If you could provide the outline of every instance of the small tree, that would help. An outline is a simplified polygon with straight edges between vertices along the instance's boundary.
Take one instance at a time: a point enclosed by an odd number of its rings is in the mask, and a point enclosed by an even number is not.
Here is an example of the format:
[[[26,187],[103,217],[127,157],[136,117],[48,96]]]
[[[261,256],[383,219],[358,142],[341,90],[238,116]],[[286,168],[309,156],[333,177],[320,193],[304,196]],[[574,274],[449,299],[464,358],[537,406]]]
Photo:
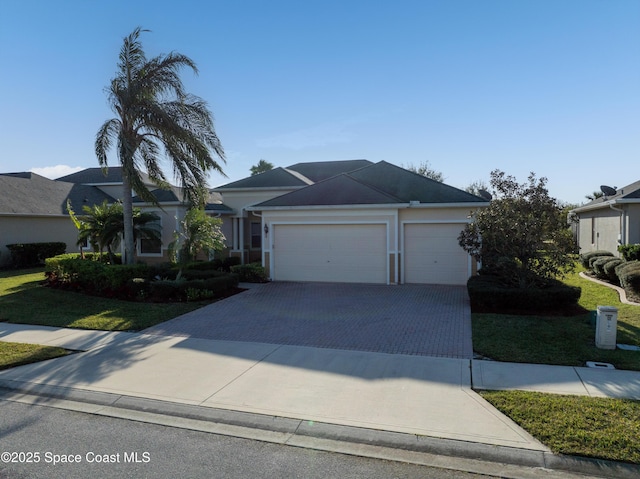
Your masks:
[[[408,170],[418,174],[439,182],[443,182],[444,178],[442,173],[432,168],[431,167],[429,161],[424,161],[417,166],[410,164],[405,168]]]
[[[214,218],[207,215],[203,209],[194,208],[189,210],[180,224],[181,230],[174,233],[174,240],[169,246],[169,255],[173,263],[184,264],[190,261],[194,261],[199,253],[202,252],[209,255],[215,251],[223,250],[225,246],[224,242],[226,238],[222,232],[221,227],[222,221],[218,218]]]
[[[494,190],[494,198],[488,207],[472,214],[473,220],[458,237],[461,248],[482,262],[482,272],[499,276],[506,285],[517,287],[543,286],[550,280],[571,270],[574,265],[577,248],[567,224],[566,217],[556,199],[550,197],[546,188],[547,178],[536,179],[534,172],[529,175],[527,183],[518,184],[514,177],[505,175],[503,171],[495,170],[491,173],[491,185]]]
[[[250,168],[251,173],[251,177],[261,173],[272,170],[275,166],[273,164],[263,159],[260,159],[258,163]]]

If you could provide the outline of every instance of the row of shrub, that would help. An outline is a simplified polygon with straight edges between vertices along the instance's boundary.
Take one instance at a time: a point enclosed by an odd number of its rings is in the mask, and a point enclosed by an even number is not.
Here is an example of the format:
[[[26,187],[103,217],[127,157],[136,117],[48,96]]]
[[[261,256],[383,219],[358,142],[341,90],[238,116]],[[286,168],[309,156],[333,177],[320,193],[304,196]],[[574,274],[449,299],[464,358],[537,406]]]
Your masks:
[[[82,259],[78,253],[54,256],[45,261],[47,281],[50,286],[102,296],[128,300],[140,300],[164,302],[169,301],[183,301],[209,299],[226,296],[237,287],[239,280],[238,275],[221,271],[211,262],[202,262],[185,265],[181,268],[168,264],[155,265],[137,264],[133,265],[107,264],[100,260],[99,255],[93,255],[92,259]]]
[[[32,267],[42,265],[47,258],[66,253],[66,244],[63,242],[42,242],[40,243],[28,243],[8,244],[6,246],[10,252],[12,266],[16,268],[21,268]]]
[[[556,310],[563,310],[576,304],[580,298],[581,292],[580,287],[573,287],[556,280],[548,281],[546,285],[542,287],[518,288],[506,286],[497,275],[479,275],[468,278],[467,287],[473,311],[492,312],[518,312],[522,311],[533,312],[550,312]]]
[[[625,245],[623,258],[615,257],[613,253],[608,251],[600,250],[585,253],[579,256],[582,266],[598,278],[615,284],[619,284],[629,294],[634,297],[640,297],[640,260],[636,259],[627,259],[636,257],[636,252],[640,250],[640,245]]]

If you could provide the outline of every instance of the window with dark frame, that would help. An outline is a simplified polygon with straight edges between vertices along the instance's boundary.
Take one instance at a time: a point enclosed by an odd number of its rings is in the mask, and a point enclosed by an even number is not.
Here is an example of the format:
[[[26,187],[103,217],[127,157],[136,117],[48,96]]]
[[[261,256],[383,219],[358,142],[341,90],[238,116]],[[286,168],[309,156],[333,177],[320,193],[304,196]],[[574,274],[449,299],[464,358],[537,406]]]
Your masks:
[[[251,248],[261,248],[261,238],[262,238],[261,234],[262,232],[261,223],[252,222],[250,227],[251,237]]]

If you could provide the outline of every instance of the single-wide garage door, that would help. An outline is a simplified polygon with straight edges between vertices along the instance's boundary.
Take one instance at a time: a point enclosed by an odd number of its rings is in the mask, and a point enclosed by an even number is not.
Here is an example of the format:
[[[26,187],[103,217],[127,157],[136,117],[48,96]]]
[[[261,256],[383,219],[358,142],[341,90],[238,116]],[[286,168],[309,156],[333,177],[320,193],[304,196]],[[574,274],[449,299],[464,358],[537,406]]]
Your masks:
[[[469,258],[466,252],[459,246],[457,238],[464,227],[460,224],[404,224],[404,283],[458,284],[465,284],[469,276]]]
[[[353,225],[335,224],[312,224],[310,225],[275,225],[272,249],[273,261],[272,279],[282,281],[354,282],[369,283],[387,283],[387,241],[386,224],[357,224]]]

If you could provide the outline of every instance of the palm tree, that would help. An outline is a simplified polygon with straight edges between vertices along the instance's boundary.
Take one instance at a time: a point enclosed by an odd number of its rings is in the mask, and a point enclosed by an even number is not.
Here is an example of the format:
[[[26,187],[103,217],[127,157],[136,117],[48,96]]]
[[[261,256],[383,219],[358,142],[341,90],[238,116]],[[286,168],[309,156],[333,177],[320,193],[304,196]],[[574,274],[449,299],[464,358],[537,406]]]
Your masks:
[[[251,176],[254,176],[261,173],[272,170],[275,166],[273,164],[263,159],[260,159],[258,163],[250,168]]]
[[[84,215],[80,221],[78,244],[88,241],[94,250],[101,253],[106,249],[112,264],[114,261],[114,249],[118,248],[121,236],[124,232],[124,224],[123,205],[119,203],[108,204],[106,199],[101,205],[83,206]],[[132,212],[133,216],[133,235],[134,241],[139,238],[161,241],[161,236],[158,223],[159,217],[155,212],[143,212],[138,208],[134,208]]]
[[[107,153],[115,142],[123,178],[125,262],[132,264],[134,248],[132,190],[142,199],[157,205],[157,201],[144,183],[141,173],[144,169],[151,180],[159,187],[167,188],[169,184],[160,166],[163,150],[173,166],[174,176],[184,189],[187,201],[195,205],[202,205],[205,200],[206,175],[211,171],[224,172],[214,156],[225,162],[224,150],[215,132],[212,115],[204,101],[198,97],[186,93],[178,73],[184,67],[188,67],[197,75],[197,67],[191,59],[179,53],[172,53],[147,60],[138,37],[144,31],[138,27],[126,38],[120,52],[117,73],[106,90],[110,105],[116,117],[106,121],[98,131],[94,148],[100,164],[106,171],[108,167]]]

